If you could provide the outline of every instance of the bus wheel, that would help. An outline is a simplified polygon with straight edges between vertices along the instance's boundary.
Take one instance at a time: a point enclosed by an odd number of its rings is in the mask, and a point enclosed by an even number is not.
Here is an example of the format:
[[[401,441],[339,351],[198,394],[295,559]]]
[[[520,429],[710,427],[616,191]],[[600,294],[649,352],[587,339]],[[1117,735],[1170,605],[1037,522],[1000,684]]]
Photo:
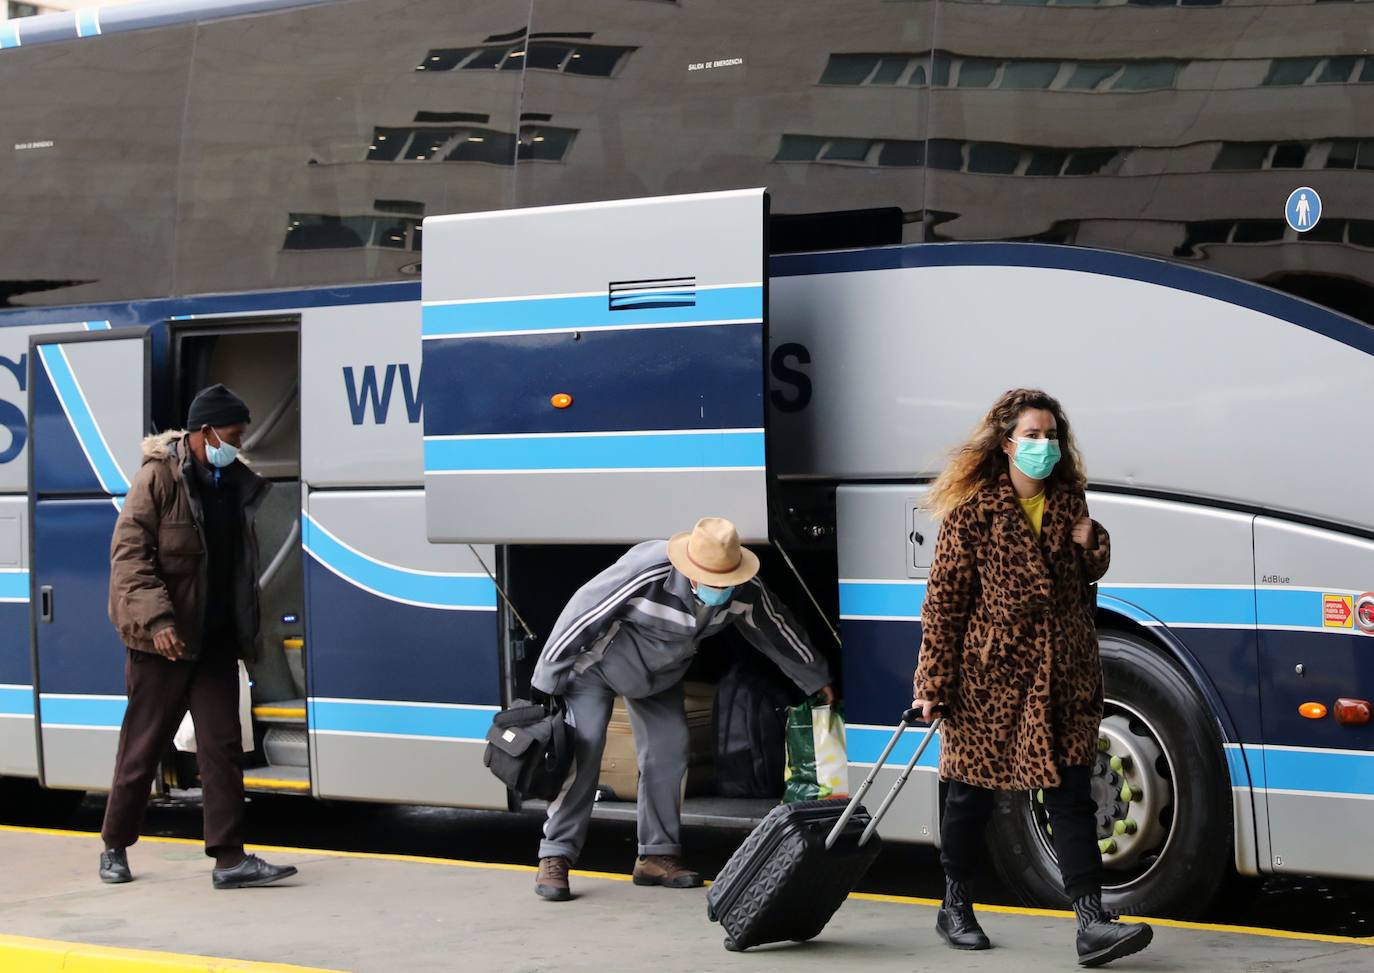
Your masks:
[[[1109,907],[1129,914],[1192,917],[1204,911],[1233,866],[1231,791],[1227,766],[1208,706],[1187,678],[1150,643],[1134,635],[1101,631],[1099,638],[1104,675],[1105,707],[1092,783],[1104,868],[1104,900]],[[993,860],[1004,882],[1030,905],[1065,904],[1042,792],[999,793],[989,838]]]

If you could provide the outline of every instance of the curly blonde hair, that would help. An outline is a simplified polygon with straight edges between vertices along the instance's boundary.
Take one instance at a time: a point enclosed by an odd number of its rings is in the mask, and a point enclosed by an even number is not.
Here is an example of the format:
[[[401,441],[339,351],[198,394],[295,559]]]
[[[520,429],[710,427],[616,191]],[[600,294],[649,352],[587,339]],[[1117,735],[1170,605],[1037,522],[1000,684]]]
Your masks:
[[[941,520],[955,509],[970,500],[984,487],[997,482],[1007,469],[1007,458],[1001,446],[1011,435],[1023,413],[1031,408],[1050,411],[1055,417],[1061,457],[1047,481],[1055,486],[1081,490],[1086,486],[1082,460],[1073,437],[1070,424],[1058,400],[1038,389],[1014,389],[1006,392],[996,401],[966,442],[953,453],[949,463],[933,483],[922,505],[937,519]]]

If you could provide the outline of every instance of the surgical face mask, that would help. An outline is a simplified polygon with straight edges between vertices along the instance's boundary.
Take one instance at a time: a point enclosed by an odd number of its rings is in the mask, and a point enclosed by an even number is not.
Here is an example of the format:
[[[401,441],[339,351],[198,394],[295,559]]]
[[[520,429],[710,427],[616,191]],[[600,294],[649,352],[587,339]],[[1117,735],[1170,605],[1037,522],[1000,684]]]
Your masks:
[[[734,591],[734,586],[723,588],[717,588],[698,583],[695,590],[696,597],[704,604],[711,606],[721,606],[729,601]]]
[[[211,444],[207,436],[205,445],[207,458],[211,465],[217,468],[224,468],[233,463],[239,452],[239,448],[222,440],[218,445]],[[213,434],[213,428],[209,431]]]
[[[1027,476],[1036,480],[1042,480],[1048,477],[1061,457],[1061,452],[1058,442],[1054,440],[1022,438],[1013,440],[1017,445],[1013,461],[1016,467]]]

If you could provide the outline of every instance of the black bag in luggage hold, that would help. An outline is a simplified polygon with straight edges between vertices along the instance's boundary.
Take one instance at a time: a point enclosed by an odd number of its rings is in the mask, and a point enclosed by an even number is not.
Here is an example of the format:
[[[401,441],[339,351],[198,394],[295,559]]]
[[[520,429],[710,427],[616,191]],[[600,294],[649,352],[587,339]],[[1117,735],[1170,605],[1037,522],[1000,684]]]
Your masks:
[[[862,785],[846,805],[837,800],[801,802],[774,808],[728,861],[707,894],[707,918],[721,923],[726,933],[725,948],[736,951],[767,943],[810,940],[820,933],[866,872],[882,846],[875,830],[936,733],[941,720],[935,721],[872,817],[860,803],[906,728],[916,723],[919,711],[909,710]]]
[[[731,798],[779,798],[783,791],[785,772],[785,735],[786,713],[792,694],[776,675],[756,663],[737,661],[720,682],[714,703],[713,720],[716,742],[715,764],[719,796]]]
[[[548,707],[524,700],[515,700],[510,708],[497,714],[486,736],[484,763],[506,786],[527,798],[549,800],[556,798],[566,780],[572,762],[572,740],[561,705]]]

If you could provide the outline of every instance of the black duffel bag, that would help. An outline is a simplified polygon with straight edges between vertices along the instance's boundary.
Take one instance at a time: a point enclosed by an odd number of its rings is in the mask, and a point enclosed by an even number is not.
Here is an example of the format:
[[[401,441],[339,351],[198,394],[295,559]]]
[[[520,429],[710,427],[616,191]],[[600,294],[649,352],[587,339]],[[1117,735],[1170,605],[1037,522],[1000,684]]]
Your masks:
[[[753,662],[749,656],[742,656],[720,681],[714,703],[713,721],[716,740],[715,764],[719,797],[778,799],[783,794],[786,763],[785,730],[788,707],[797,691],[785,684],[771,665]]]
[[[486,736],[484,763],[506,786],[527,798],[552,801],[563,787],[572,762],[572,736],[566,723],[562,706],[554,702],[547,706],[523,700],[515,700],[510,708],[497,714]]]

